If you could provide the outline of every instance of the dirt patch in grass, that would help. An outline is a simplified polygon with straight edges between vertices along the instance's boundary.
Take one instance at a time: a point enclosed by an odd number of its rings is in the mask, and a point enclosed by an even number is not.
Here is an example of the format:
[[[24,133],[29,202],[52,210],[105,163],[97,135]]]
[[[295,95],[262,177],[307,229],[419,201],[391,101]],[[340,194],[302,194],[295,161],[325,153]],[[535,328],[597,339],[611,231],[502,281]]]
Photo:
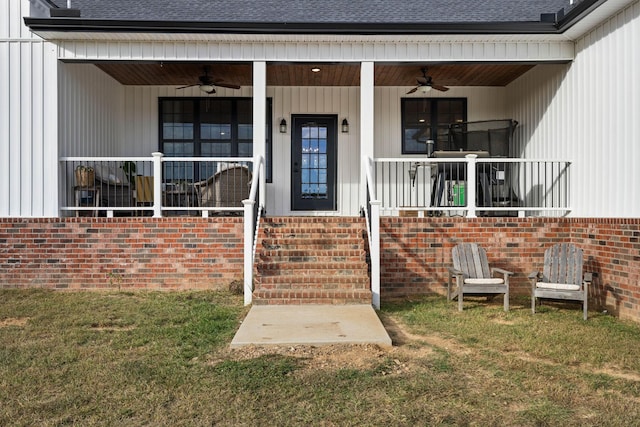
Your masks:
[[[370,370],[385,366],[380,371],[381,375],[398,374],[418,369],[418,361],[433,354],[436,347],[459,354],[464,354],[470,351],[453,340],[444,338],[434,334],[429,336],[412,334],[406,327],[390,317],[386,317],[383,322],[394,343],[393,347],[383,347],[372,344],[340,344],[312,346],[313,345],[265,346],[252,345],[225,351],[212,357],[207,363],[214,365],[225,360],[247,360],[275,354],[300,359],[303,373],[307,371],[347,369]]]
[[[31,318],[25,317],[21,318],[8,318],[0,320],[0,328],[13,326],[16,327],[24,327],[30,319]]]
[[[119,332],[130,331],[135,329],[135,326],[131,325],[126,326],[118,325],[92,325],[90,329],[96,331]]]
[[[398,374],[419,369],[419,359],[431,356],[437,348],[460,357],[472,354],[474,350],[454,339],[444,337],[439,334],[417,334],[410,332],[408,327],[395,318],[385,314],[382,321],[393,342],[393,347],[389,348],[368,344],[311,346],[307,345],[277,346],[250,346],[224,351],[209,360],[209,364],[214,365],[223,360],[247,360],[274,354],[301,359],[302,371],[323,370],[352,369],[364,370],[373,369],[386,363],[387,369],[382,370],[382,374]],[[640,383],[640,375],[613,367],[596,368],[586,363],[564,364],[563,366],[578,371],[607,375],[616,378]],[[535,357],[525,352],[511,350],[507,348],[502,350],[504,354],[528,363],[550,366],[560,366],[560,363]],[[505,321],[503,323],[508,324],[513,322]]]

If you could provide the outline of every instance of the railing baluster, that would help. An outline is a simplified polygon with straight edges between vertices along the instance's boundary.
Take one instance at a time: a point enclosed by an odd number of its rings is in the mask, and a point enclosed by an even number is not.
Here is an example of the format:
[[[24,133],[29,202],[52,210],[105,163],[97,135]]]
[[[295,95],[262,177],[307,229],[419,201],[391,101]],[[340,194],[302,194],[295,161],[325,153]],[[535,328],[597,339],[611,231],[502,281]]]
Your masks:
[[[425,212],[434,212],[438,211],[451,214],[463,210],[469,215],[479,212],[486,215],[523,215],[527,212],[540,214],[561,215],[570,211],[570,163],[566,161],[517,159],[513,158],[475,158],[476,166],[469,169],[470,159],[450,158],[416,158],[391,159],[375,159],[372,167],[384,214],[397,215],[401,210],[412,209]],[[460,191],[463,184],[465,188],[464,204]],[[431,175],[425,171],[437,168],[438,172]]]

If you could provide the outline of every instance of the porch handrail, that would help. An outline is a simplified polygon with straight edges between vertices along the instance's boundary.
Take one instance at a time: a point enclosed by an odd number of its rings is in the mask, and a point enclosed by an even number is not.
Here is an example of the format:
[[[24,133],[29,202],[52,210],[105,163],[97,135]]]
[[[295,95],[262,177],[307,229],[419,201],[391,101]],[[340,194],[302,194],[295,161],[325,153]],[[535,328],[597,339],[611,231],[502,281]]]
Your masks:
[[[254,166],[254,172],[248,198],[242,201],[244,208],[244,265],[243,284],[244,304],[248,305],[252,303],[253,281],[253,269],[261,216],[261,214],[264,208],[258,199],[260,187],[264,172],[264,158],[260,155],[252,159]]]
[[[241,165],[251,171],[254,159],[250,157],[169,157],[159,152],[155,152],[148,156],[61,156],[59,160],[61,169],[60,185],[66,195],[62,200],[60,210],[68,212],[89,212],[95,215],[104,211],[109,218],[116,212],[140,214],[152,213],[154,217],[161,217],[165,211],[173,211],[201,213],[204,218],[212,211],[223,212],[242,212],[241,196],[235,193],[227,195],[228,200],[215,200],[215,203],[199,203],[205,194],[209,197],[218,197],[218,191],[211,189],[210,193],[203,193],[202,189],[208,189],[211,184],[202,182],[214,175],[198,176],[197,171],[201,174],[220,172],[220,165]],[[153,195],[142,203],[136,191],[139,176],[146,177],[153,176],[157,179],[143,181],[150,185],[146,196]],[[96,184],[84,180],[81,185],[74,184],[74,171],[81,166],[92,174],[85,173],[86,180],[95,178]],[[130,164],[132,169],[124,168]],[[249,190],[248,185],[243,193]]]
[[[463,157],[433,157],[373,158],[373,175],[384,215],[409,210],[439,214],[448,212],[473,218],[477,212],[484,214],[506,212],[523,216],[525,212],[547,212],[564,215],[571,211],[570,186],[570,161],[559,159],[476,157],[474,153]],[[462,196],[451,203],[452,187],[457,187]],[[443,194],[443,186],[447,187],[449,191]],[[479,192],[476,200],[476,188]]]
[[[364,155],[362,162],[366,177],[366,192],[367,200],[365,201],[366,205],[362,209],[364,213],[365,217],[369,245],[369,249],[371,268],[371,279],[372,304],[375,309],[380,309],[380,234],[379,229],[380,207],[381,203],[376,197],[376,189],[372,174],[374,162],[370,157]]]

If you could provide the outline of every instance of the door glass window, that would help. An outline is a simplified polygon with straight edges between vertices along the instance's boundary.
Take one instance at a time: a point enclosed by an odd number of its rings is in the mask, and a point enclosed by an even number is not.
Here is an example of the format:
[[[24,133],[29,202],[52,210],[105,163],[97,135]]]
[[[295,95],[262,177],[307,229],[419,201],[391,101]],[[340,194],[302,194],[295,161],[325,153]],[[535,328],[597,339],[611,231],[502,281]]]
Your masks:
[[[307,199],[316,199],[320,200],[328,198],[327,183],[327,128],[322,126],[308,125],[302,127],[302,138],[301,142],[302,154],[301,179],[301,197]]]

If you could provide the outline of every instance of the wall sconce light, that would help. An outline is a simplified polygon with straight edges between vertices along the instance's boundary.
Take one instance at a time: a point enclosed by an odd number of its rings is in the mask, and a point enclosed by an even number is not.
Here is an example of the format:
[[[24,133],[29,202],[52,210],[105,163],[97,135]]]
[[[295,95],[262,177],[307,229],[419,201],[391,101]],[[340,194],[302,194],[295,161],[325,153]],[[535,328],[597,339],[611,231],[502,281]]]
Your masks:
[[[279,129],[280,133],[286,133],[287,131],[287,124],[285,119],[283,118],[282,118],[279,125]]]
[[[346,118],[344,118],[341,124],[341,129],[342,133],[348,133],[349,131],[349,124]]]

